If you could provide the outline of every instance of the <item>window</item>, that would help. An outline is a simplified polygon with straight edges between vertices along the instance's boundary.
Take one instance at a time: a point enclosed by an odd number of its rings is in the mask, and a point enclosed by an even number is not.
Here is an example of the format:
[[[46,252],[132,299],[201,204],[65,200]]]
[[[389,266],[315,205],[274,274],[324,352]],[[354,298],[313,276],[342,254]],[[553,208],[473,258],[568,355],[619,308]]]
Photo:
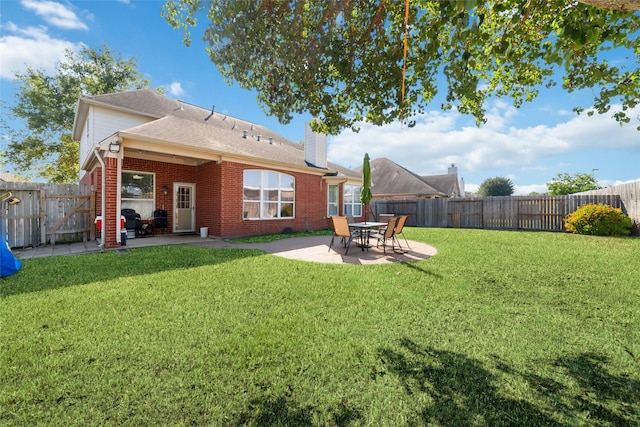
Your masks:
[[[245,170],[243,180],[243,218],[249,219],[294,218],[294,203],[295,181],[293,177],[288,175],[272,171],[250,170]]]
[[[360,191],[361,191],[359,186],[345,185],[343,189],[343,215],[352,215],[356,217],[362,216],[362,205],[360,201]]]
[[[328,185],[328,200],[327,215],[328,217],[335,216],[339,215],[338,207],[339,201],[339,185]]]
[[[154,209],[154,188],[155,178],[154,174],[142,172],[123,171],[121,178],[121,194],[122,208],[128,208],[133,209],[140,214],[142,218],[150,218]]]

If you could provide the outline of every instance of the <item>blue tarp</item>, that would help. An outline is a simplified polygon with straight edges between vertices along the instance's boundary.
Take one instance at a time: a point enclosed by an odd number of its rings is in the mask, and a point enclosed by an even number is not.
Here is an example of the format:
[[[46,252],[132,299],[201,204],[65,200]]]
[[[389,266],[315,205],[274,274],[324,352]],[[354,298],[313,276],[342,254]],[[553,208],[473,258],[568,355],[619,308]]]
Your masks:
[[[14,274],[21,268],[22,264],[20,260],[16,259],[10,249],[6,239],[4,244],[0,244],[0,277],[8,276]]]

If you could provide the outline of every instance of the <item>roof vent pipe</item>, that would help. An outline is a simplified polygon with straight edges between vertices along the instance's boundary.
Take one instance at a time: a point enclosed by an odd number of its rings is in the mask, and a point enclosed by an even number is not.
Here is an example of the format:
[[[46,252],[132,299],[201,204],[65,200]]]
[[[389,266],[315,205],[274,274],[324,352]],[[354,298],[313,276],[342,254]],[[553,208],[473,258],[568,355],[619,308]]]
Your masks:
[[[245,130],[243,132],[243,138],[246,139],[247,137],[248,132],[249,131]]]
[[[257,140],[259,143],[261,139],[261,135],[257,135]]]

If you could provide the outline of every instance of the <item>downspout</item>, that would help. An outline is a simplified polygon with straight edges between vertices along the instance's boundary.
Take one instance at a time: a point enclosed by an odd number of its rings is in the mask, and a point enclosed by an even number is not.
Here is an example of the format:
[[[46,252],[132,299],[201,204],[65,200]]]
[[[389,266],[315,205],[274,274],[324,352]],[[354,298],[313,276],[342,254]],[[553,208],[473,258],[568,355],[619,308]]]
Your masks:
[[[121,141],[120,145],[121,147],[116,157],[117,161],[117,174],[116,178],[117,182],[116,187],[116,216],[117,222],[116,233],[116,241],[120,244],[122,244],[121,237],[123,229],[121,229],[121,213],[122,209],[121,204],[121,190],[122,186],[121,182],[122,172],[122,164],[124,153],[124,147]],[[120,142],[121,140],[119,137],[118,139]],[[126,232],[126,228],[124,231]]]
[[[100,151],[98,146],[95,147],[94,152],[101,166],[102,173],[101,174],[101,214],[103,218],[101,222],[101,242],[99,246],[104,249],[105,241],[105,233],[106,215],[105,211],[106,207],[106,187],[106,170],[104,161],[100,155]]]

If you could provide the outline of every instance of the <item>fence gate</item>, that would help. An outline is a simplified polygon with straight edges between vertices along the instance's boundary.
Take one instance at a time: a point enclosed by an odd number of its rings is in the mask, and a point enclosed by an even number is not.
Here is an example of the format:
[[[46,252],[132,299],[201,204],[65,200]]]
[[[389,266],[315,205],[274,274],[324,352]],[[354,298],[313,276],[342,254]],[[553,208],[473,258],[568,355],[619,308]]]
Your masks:
[[[95,189],[91,186],[46,184],[15,182],[1,182],[0,187],[2,193],[11,192],[13,196],[19,198],[21,202],[13,205],[3,203],[0,214],[1,218],[0,230],[5,234],[10,247],[14,248],[34,247],[49,244],[93,240],[95,231],[93,225],[93,219],[95,215]]]

